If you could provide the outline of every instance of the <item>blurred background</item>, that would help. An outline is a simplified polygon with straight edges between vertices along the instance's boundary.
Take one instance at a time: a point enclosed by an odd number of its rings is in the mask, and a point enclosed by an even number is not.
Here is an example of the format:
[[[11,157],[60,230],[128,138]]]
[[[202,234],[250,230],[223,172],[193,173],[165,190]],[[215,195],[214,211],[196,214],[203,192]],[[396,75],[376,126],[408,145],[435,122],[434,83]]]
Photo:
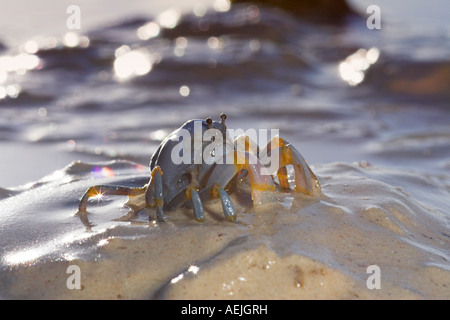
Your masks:
[[[438,174],[448,180],[450,166],[450,2],[446,0],[422,1],[316,1],[313,7],[309,1],[263,1],[257,2],[217,0],[115,1],[90,1],[16,0],[0,4],[0,187],[9,188],[37,180],[77,160],[88,162],[126,159],[147,165],[153,152],[164,137],[188,119],[210,117],[217,118],[221,112],[227,113],[229,128],[275,128],[300,151],[310,164],[339,162],[371,164],[394,170],[410,170],[427,174]],[[66,23],[70,16],[66,11],[72,3],[80,6],[80,30],[69,30]],[[377,5],[381,11],[381,29],[368,29],[368,5]]]

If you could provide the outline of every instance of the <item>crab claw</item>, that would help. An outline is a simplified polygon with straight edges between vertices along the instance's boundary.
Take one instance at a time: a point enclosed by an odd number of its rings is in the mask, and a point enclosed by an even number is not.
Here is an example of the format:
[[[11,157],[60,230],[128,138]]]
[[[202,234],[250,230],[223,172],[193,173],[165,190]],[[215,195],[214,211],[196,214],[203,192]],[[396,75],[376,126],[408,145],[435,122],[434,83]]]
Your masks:
[[[269,157],[278,156],[278,165],[276,169],[276,172],[280,182],[280,186],[286,189],[290,189],[289,182],[288,184],[286,165],[293,165],[295,176],[295,187],[293,191],[297,191],[309,196],[317,196],[321,194],[321,187],[319,181],[312,171],[299,151],[295,149],[292,145],[285,140],[277,136],[273,138],[265,147],[260,150],[259,157],[262,159]]]

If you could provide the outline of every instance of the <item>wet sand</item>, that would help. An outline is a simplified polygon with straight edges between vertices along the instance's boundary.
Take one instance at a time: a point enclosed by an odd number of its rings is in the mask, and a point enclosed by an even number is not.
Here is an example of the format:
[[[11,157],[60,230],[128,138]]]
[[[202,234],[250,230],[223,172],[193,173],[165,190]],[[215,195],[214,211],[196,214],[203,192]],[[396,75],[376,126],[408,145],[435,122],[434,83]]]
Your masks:
[[[323,185],[323,195],[320,199],[309,200],[293,193],[279,193],[277,202],[253,206],[249,197],[248,188],[244,180],[233,195],[233,200],[240,212],[237,223],[232,223],[221,217],[221,205],[216,200],[206,205],[206,222],[198,223],[192,219],[192,213],[188,207],[167,213],[168,220],[162,223],[146,222],[147,208],[128,222],[119,222],[109,230],[103,230],[100,214],[124,201],[118,199],[107,205],[91,205],[87,218],[93,223],[91,240],[78,240],[61,247],[54,244],[54,252],[23,264],[16,264],[0,274],[3,285],[1,295],[10,298],[43,299],[450,299],[450,274],[448,257],[449,235],[435,211],[417,201],[399,185],[393,186],[382,181],[389,178],[389,172],[371,166],[339,164],[335,163],[314,168]],[[66,272],[68,265],[79,265],[81,273],[81,289],[69,290],[66,283],[69,276]],[[370,265],[379,265],[381,277],[381,289],[368,289],[366,282],[373,272],[366,272]],[[399,184],[408,183],[412,186],[425,177],[412,174]],[[82,258],[76,256],[81,246],[86,251]],[[431,192],[438,193],[441,186],[435,184]],[[117,219],[120,215],[117,206],[114,210]]]

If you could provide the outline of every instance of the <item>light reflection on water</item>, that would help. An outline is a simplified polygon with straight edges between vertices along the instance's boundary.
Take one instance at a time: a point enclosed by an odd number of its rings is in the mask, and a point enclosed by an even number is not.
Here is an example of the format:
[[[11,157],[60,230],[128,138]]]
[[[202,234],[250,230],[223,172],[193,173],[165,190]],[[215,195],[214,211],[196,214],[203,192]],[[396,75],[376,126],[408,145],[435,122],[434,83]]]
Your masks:
[[[169,9],[169,10],[162,12],[157,18],[158,22],[161,27],[171,29],[175,28],[178,24],[180,20],[181,16],[181,12],[179,10],[175,9]]]
[[[142,40],[147,40],[151,38],[156,37],[159,35],[160,31],[160,26],[156,23],[152,21],[151,21],[137,29],[137,33],[138,37]]]
[[[373,47],[368,50],[362,48],[358,50],[354,53],[347,57],[344,61],[339,64],[339,72],[342,79],[347,82],[350,86],[354,86],[359,84],[363,82],[366,72],[372,64],[376,63],[379,57],[380,53],[378,48]]]
[[[89,46],[89,38],[85,36],[81,36],[78,34],[74,32],[69,32],[64,35],[63,40],[63,44],[67,47],[72,48],[79,47],[84,48],[88,46]]]
[[[144,50],[132,50],[127,46],[122,46],[116,50],[116,58],[114,62],[114,70],[117,77],[124,80],[137,76],[141,76],[145,75],[151,71],[153,63],[153,61],[149,53]]]
[[[42,66],[39,58],[33,54],[21,53],[14,56],[0,56],[0,100],[8,97],[14,99],[18,97],[20,93],[21,89],[21,85],[14,83],[8,84],[8,78],[13,78],[15,73],[16,76],[24,76],[26,72],[31,70],[38,69]]]
[[[339,153],[338,160],[351,160],[356,150],[366,159],[364,138],[372,137],[371,145],[379,143],[378,136],[405,130],[401,125],[382,131],[375,128],[384,128],[397,117],[403,120],[417,118],[409,105],[404,105],[406,114],[389,114],[366,108],[365,104],[381,103],[371,92],[385,101],[408,98],[408,88],[415,88],[411,94],[427,93],[430,87],[444,98],[449,79],[445,77],[448,62],[444,62],[438,74],[421,76],[423,66],[412,60],[406,63],[395,56],[388,38],[380,42],[380,35],[355,26],[339,28],[332,32],[318,25],[310,25],[277,11],[262,10],[253,5],[231,10],[228,1],[217,1],[212,11],[200,6],[193,7],[193,15],[182,15],[177,9],[170,9],[147,21],[138,20],[95,31],[86,35],[68,32],[61,38],[38,36],[25,42],[18,53],[5,52],[0,58],[0,98],[7,104],[13,99],[18,104],[38,106],[29,112],[40,117],[38,123],[30,116],[30,130],[21,137],[32,137],[32,141],[77,141],[77,150],[98,156],[123,155],[146,163],[157,141],[150,133],[162,129],[167,133],[188,119],[209,116],[226,110],[235,120],[237,127],[247,126],[264,127],[282,125],[291,140],[301,142],[305,153],[314,161],[333,161],[337,153],[329,155],[317,149],[326,150],[330,137],[342,137],[342,147],[347,149],[346,136],[360,137],[361,148],[345,153]],[[414,34],[399,47],[410,45],[413,52],[416,48]],[[444,118],[428,110],[430,121],[437,119],[445,128]],[[332,114],[337,111],[353,115],[351,119]],[[417,130],[427,130],[425,122],[417,122]],[[155,143],[148,149],[142,150],[141,143]],[[419,74],[410,79],[408,72],[415,69]],[[14,109],[2,108],[13,117]],[[124,111],[106,115],[107,110]],[[371,119],[373,111],[379,115],[376,120]],[[102,141],[106,141],[110,146],[101,147]],[[109,149],[108,153],[94,151]],[[322,119],[324,112],[330,115]],[[395,35],[392,40],[399,42]]]
[[[9,73],[15,72],[18,74],[25,74],[27,71],[35,69],[39,66],[40,62],[39,58],[35,55],[22,53],[14,56],[0,56],[0,70],[3,70],[5,72],[11,72]]]
[[[73,243],[74,242],[83,241],[91,237],[94,234],[76,232],[71,234],[69,231],[66,235],[58,237],[50,241],[38,245],[23,249],[18,249],[8,253],[2,257],[1,262],[11,267],[22,265],[29,265],[34,263],[42,257],[55,252],[55,250],[61,249]],[[69,261],[75,259],[75,255],[66,253],[62,253],[59,259]],[[106,230],[102,230],[100,233],[104,232]]]

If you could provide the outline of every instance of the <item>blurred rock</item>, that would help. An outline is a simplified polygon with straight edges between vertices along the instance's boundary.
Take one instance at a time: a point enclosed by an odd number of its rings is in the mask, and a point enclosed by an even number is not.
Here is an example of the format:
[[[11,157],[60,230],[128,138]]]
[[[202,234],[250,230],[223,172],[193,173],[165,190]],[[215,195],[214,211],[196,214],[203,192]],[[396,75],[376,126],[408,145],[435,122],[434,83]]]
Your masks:
[[[341,23],[349,17],[358,15],[350,6],[349,6],[345,0],[230,0],[232,4],[247,3],[253,3],[266,6],[278,7],[293,13],[308,21],[320,23]]]

